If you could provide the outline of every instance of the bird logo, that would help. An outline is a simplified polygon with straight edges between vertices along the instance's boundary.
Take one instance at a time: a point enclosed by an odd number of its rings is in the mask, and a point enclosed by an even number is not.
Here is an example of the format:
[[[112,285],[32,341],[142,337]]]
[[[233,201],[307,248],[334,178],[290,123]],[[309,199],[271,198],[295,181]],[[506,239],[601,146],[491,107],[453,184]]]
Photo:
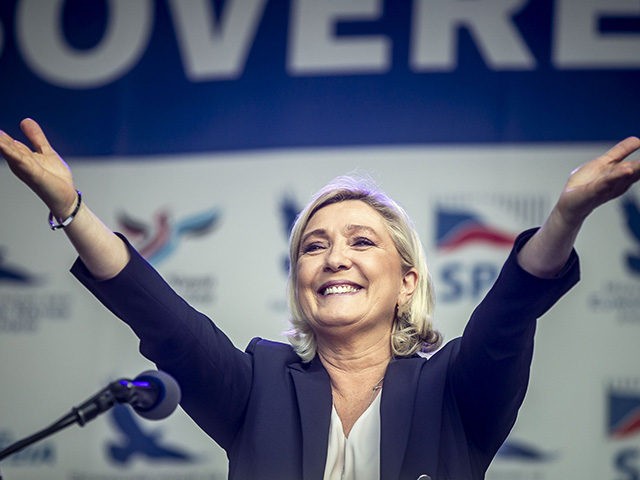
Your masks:
[[[512,439],[508,439],[500,448],[497,453],[497,457],[502,460],[516,460],[533,463],[542,463],[554,460],[558,456],[553,452],[545,451],[530,443],[519,440]]]
[[[158,265],[175,251],[183,238],[203,236],[213,231],[219,223],[221,215],[219,209],[214,208],[188,216],[175,222],[171,222],[169,212],[163,209],[155,213],[152,226],[124,213],[118,215],[117,220],[124,233],[135,242],[141,255],[154,265]]]
[[[33,285],[39,282],[35,277],[19,267],[11,266],[4,263],[4,249],[0,247],[0,285],[4,283],[9,284]]]
[[[288,240],[290,234],[300,209],[292,195],[288,194],[282,198],[280,205],[280,213],[282,224],[282,230],[287,240]],[[285,273],[288,274],[290,265],[289,264],[289,259],[288,254],[284,254],[282,262],[282,267]]]
[[[640,276],[640,207],[635,197],[631,195],[625,195],[621,201],[622,210],[628,232],[635,242],[637,247],[635,252],[628,252],[625,257],[627,268],[633,273]]]
[[[195,460],[194,456],[179,448],[162,444],[162,436],[160,430],[149,433],[144,431],[133,416],[129,407],[124,405],[116,405],[112,410],[110,416],[112,423],[122,436],[119,442],[109,442],[107,446],[108,457],[116,463],[124,465],[137,456],[157,461],[164,460],[181,463],[191,462]]]

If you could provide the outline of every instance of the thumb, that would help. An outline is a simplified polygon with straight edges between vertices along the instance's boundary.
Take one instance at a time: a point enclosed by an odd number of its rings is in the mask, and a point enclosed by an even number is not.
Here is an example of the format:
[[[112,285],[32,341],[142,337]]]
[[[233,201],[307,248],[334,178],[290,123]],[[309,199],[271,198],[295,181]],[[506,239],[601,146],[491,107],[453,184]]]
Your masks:
[[[31,143],[33,148],[36,152],[45,154],[53,152],[53,149],[39,124],[34,120],[30,118],[24,118],[20,124],[20,128]]]

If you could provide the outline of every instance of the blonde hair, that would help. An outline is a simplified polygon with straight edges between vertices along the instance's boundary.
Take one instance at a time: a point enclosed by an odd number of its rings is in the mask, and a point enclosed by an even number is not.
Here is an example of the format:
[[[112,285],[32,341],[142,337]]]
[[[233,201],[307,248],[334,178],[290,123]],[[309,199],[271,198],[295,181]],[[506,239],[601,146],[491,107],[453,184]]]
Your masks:
[[[297,294],[297,267],[302,236],[311,217],[320,209],[328,205],[349,200],[359,200],[370,206],[382,216],[401,259],[404,271],[414,268],[418,274],[418,283],[414,292],[409,301],[396,311],[391,338],[391,348],[394,356],[410,356],[419,351],[428,352],[437,349],[442,342],[442,335],[433,328],[432,318],[434,306],[434,294],[422,244],[406,211],[369,181],[348,176],[342,176],[336,178],[316,193],[309,203],[298,215],[291,232],[289,242],[289,256],[290,264],[288,284],[288,295],[291,314],[291,328],[286,334],[294,349],[304,362],[310,361],[316,355],[316,342],[315,335],[301,309]]]

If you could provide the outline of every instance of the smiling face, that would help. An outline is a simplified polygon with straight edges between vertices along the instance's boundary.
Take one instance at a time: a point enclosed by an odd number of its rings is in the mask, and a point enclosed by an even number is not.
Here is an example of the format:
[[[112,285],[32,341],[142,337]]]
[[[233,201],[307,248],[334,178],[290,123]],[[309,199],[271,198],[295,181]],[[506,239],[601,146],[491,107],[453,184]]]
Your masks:
[[[348,200],[328,205],[320,209],[312,216],[303,232],[297,264],[297,297],[302,312],[317,335],[373,332],[390,335],[397,305],[402,305],[410,298],[417,281],[417,273],[413,268],[404,273],[398,252],[381,215],[364,202],[357,200]]]

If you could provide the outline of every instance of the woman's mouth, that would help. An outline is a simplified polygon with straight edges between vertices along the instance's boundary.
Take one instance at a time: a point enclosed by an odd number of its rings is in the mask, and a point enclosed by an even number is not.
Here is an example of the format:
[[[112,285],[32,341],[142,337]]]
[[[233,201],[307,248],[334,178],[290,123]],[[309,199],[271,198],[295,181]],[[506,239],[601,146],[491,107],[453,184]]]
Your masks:
[[[323,296],[333,295],[340,294],[345,294],[354,293],[360,290],[362,287],[352,284],[333,284],[320,288],[319,293]]]

